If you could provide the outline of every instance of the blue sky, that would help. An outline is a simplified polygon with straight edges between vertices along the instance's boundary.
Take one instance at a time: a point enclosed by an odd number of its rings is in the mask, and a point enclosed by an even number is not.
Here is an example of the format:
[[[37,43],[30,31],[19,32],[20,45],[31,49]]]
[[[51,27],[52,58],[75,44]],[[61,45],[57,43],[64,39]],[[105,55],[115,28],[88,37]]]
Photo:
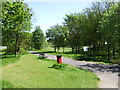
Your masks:
[[[45,33],[46,30],[50,28],[50,26],[52,26],[58,24],[62,24],[62,22],[64,22],[65,14],[75,13],[80,12],[87,7],[90,7],[91,3],[89,2],[26,2],[30,8],[32,8],[33,13],[34,11],[34,16],[32,21],[33,25],[33,27],[32,31],[34,31],[34,27],[36,26],[40,26],[44,33]]]

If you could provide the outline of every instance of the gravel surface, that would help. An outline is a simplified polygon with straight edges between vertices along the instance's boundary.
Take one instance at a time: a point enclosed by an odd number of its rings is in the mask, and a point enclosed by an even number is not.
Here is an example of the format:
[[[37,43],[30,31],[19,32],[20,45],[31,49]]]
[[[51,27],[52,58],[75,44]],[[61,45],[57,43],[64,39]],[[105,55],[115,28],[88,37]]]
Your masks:
[[[63,63],[65,63],[76,67],[81,68],[86,70],[91,71],[95,74],[100,78],[99,87],[100,88],[118,88],[120,85],[118,85],[118,75],[120,66],[116,64],[112,65],[106,65],[95,63],[88,62],[82,61],[78,61],[68,58],[66,58],[62,57]],[[45,57],[46,55],[48,59],[52,59],[57,60],[56,56],[54,55],[45,54]],[[28,51],[34,54],[38,54],[36,52],[30,51]]]

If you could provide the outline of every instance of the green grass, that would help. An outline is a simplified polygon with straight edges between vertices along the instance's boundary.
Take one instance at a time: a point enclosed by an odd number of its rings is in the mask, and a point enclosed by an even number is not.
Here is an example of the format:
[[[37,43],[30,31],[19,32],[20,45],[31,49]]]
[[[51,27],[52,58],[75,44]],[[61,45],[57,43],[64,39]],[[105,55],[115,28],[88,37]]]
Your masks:
[[[7,54],[5,51],[3,55],[2,53],[0,56],[1,60],[0,58],[0,68],[2,66],[6,66],[6,65],[14,63],[20,60],[20,58],[22,55],[29,54],[28,52],[23,53],[19,53],[16,58],[14,54]]]
[[[0,66],[4,66],[10,64],[17,62],[20,58],[20,56],[15,57],[15,55],[2,55],[1,58],[3,59],[0,59],[1,64],[0,65]]]
[[[6,81],[2,81],[2,88],[14,88],[14,86],[10,83]]]
[[[98,59],[98,58],[101,58],[97,56],[94,58],[92,57],[85,56],[86,59],[80,59],[79,57],[83,57],[83,55],[82,54],[73,54],[69,52],[72,50],[70,48],[66,48],[66,49],[64,53],[63,53],[61,48],[59,52],[54,52],[53,50],[55,50],[53,48],[50,48],[51,49],[47,48],[47,49],[42,49],[42,50],[35,50],[39,52],[43,52],[47,54],[51,54],[51,55],[62,55],[63,57],[66,57],[66,58],[71,58],[76,60],[79,60],[79,61],[87,61],[87,62],[92,62],[92,63],[100,63],[100,64],[111,65],[111,64],[118,64],[119,63],[119,60],[112,60],[108,62],[106,59]],[[107,56],[106,56],[107,57]],[[87,59],[87,60],[86,60]]]
[[[50,46],[46,47],[45,47],[41,50],[44,51],[54,51],[54,48]],[[64,49],[64,51],[67,52],[71,52],[72,49],[67,47],[65,48]],[[59,52],[63,52],[63,47],[62,49],[61,47],[59,50]],[[58,50],[57,51],[58,53]]]
[[[58,55],[62,55],[64,57],[75,59],[76,59],[77,56],[80,56],[80,54],[68,54],[60,52],[55,52],[57,53],[49,53],[47,54]]]
[[[3,81],[5,81],[4,87],[5,86],[7,88],[13,87],[16,88],[96,88],[98,87],[97,84],[99,80],[97,76],[91,72],[83,70],[73,67],[69,65],[66,66],[65,69],[59,70],[60,69],[51,68],[55,63],[56,65],[56,61],[52,60],[44,59],[39,59],[37,55],[27,54],[29,55],[25,55],[21,56],[20,60],[17,62],[13,64],[8,65],[3,67],[3,72],[2,70],[3,76]]]
[[[67,53],[57,52],[56,53],[50,50],[46,51],[48,50],[36,50],[39,52],[43,52],[47,54],[56,55],[62,55],[64,57],[73,59],[78,60],[78,57],[83,55],[79,54],[71,54]],[[88,62],[92,62],[97,63],[106,64],[109,65],[114,63],[106,62],[105,62],[101,60],[102,61],[98,60],[94,61],[95,60],[90,59],[92,60],[88,60],[86,61]],[[82,60],[79,61],[85,61],[87,60],[82,59]]]
[[[40,50],[36,50],[34,51],[40,52],[47,53],[45,54],[58,55],[62,55],[64,57],[75,59],[76,59],[77,56],[81,56],[81,54],[73,54],[69,53],[70,49],[71,48],[66,48],[65,52],[66,51],[65,53],[61,52],[61,50],[60,48],[60,52],[54,52],[52,48],[49,49],[47,49],[43,50],[45,49]]]

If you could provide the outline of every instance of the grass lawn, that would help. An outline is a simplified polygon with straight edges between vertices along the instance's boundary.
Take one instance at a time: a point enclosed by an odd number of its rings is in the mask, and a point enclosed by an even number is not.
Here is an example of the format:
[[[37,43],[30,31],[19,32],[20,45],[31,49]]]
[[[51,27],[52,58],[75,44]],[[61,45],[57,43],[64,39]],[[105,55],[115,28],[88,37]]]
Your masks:
[[[62,55],[64,57],[75,59],[76,59],[77,56],[80,56],[80,54],[76,54],[66,53],[68,51],[71,49],[67,48],[66,47],[66,51],[64,54],[61,50],[60,48],[60,52],[54,52],[53,49],[50,48],[49,50],[44,49],[40,50],[34,50],[37,52],[42,52],[47,54],[56,55]]]
[[[97,84],[99,80],[97,77],[97,76],[90,72],[79,69],[76,68],[69,65],[64,69],[62,70],[58,70],[53,68],[49,68],[54,64],[57,62],[53,60],[41,59],[39,59],[37,55],[29,54],[28,54],[20,57],[20,60],[15,63],[7,65],[7,66],[2,67],[2,72],[3,78],[2,76],[3,82],[3,84],[5,88],[97,88]]]
[[[46,48],[45,48],[41,50],[35,50],[38,52],[42,52],[47,54],[56,55],[62,55],[63,57],[70,58],[77,60],[79,60],[79,57],[83,57],[83,55],[81,54],[74,54],[70,53],[71,51],[71,49],[70,48],[66,48],[64,53],[62,52],[62,48],[58,51],[60,52],[54,52],[54,48],[50,48],[52,47],[48,48],[50,47]],[[80,59],[80,61],[85,61],[89,62],[98,63],[109,65],[114,64],[118,64],[118,61],[120,60],[111,60],[111,62],[106,61],[108,60],[102,60],[97,58],[101,58],[97,56],[95,58],[91,57],[87,57],[89,56],[85,57],[87,56],[84,57],[88,60]],[[107,56],[106,57],[107,59]],[[88,58],[90,59],[87,59]]]
[[[17,62],[20,58],[20,56],[15,57],[15,55],[2,55],[1,59],[2,58],[1,60],[0,58],[0,62],[2,62],[2,64],[0,64],[0,66],[5,66],[9,64],[11,64]]]
[[[56,55],[62,55],[63,57],[70,58],[77,60],[79,56],[84,56],[80,54],[73,54],[60,52],[56,52],[56,53],[51,50],[35,50],[38,52],[43,52],[47,54]],[[96,61],[98,60],[95,61],[91,60],[87,60],[88,61],[86,62],[91,62],[105,64],[109,64],[107,65],[112,64],[114,63],[106,62],[105,62],[101,60],[102,61]],[[86,60],[82,60],[82,61],[86,61]]]

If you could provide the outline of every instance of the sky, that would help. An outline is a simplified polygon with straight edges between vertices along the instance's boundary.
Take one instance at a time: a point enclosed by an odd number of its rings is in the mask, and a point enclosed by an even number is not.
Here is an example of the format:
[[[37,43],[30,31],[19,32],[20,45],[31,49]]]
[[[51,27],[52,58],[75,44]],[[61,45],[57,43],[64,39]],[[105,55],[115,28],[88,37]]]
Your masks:
[[[25,1],[32,10],[34,13],[34,15],[32,20],[33,26],[31,27],[33,27],[31,31],[34,31],[34,27],[36,26],[40,26],[44,33],[45,33],[47,29],[48,29],[52,26],[57,25],[57,24],[62,25],[62,22],[64,22],[65,14],[75,13],[82,12],[82,10],[88,7],[90,7],[91,3],[92,2],[49,2],[45,1],[47,2],[34,1],[30,2],[32,1],[25,0]]]

